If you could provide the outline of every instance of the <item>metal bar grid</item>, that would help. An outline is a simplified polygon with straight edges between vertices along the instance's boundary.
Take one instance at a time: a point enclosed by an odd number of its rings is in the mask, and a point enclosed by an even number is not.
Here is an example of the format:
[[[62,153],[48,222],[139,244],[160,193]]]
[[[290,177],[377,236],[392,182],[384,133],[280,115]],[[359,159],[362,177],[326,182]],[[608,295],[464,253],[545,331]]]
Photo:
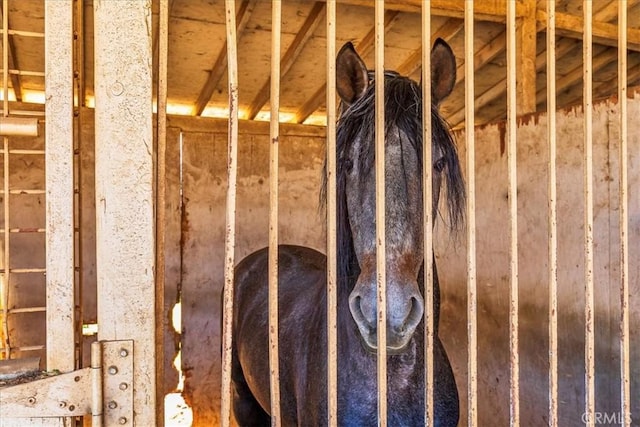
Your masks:
[[[477,377],[477,303],[476,228],[475,205],[475,132],[474,125],[475,121],[474,100],[475,96],[474,85],[474,25],[473,2],[465,2],[464,28],[465,34],[465,130],[467,185],[467,192],[468,196],[466,213],[467,217],[467,303],[468,345],[468,382],[467,387],[468,409],[468,426],[478,426]]]
[[[10,201],[9,192],[9,155],[5,154],[3,156],[4,171],[3,182],[3,192],[5,196],[3,200],[4,218],[4,229],[9,228],[10,220],[10,214],[9,205]],[[8,0],[2,0],[2,10],[6,12],[2,14],[2,44],[3,48],[2,69],[8,71],[8,50],[9,42],[8,38],[9,34],[8,29]],[[3,339],[5,358],[11,359],[11,349],[8,322],[8,315],[2,316],[2,334],[0,335]],[[1,297],[0,308],[8,309],[9,300],[10,278],[10,274],[4,273],[2,282],[0,285]],[[9,92],[8,83],[8,72],[2,72],[3,96],[3,116],[8,118],[9,114],[8,96]],[[4,237],[3,241],[4,247],[3,262],[5,271],[9,269],[10,253],[10,233],[4,233]],[[3,135],[3,153],[9,153],[9,138]]]
[[[327,283],[328,359],[328,376],[327,380],[328,400],[328,425],[337,425],[338,421],[337,406],[338,399],[337,386],[338,382],[337,367],[337,232],[337,202],[336,198],[337,188],[336,176],[337,178],[336,123],[337,116],[336,107],[336,65],[333,59],[336,54],[336,0],[328,0],[326,6],[327,44],[327,87],[326,96],[327,126],[326,130],[327,158],[327,262]]]
[[[510,245],[509,249],[510,273],[509,335],[510,349],[510,425],[514,427],[520,425],[519,390],[519,332],[518,328],[519,320],[518,267],[518,221],[517,186],[517,138],[516,134],[517,128],[516,118],[517,110],[516,67],[516,33],[515,2],[507,1],[507,78],[507,146],[508,180],[509,223]]]
[[[620,176],[619,192],[620,218],[620,295],[621,307],[620,330],[620,345],[621,407],[622,425],[631,426],[631,400],[630,341],[629,294],[629,232],[628,167],[628,123],[627,100],[627,12],[628,4],[627,0],[619,0],[618,5],[618,94],[619,110]]]
[[[556,42],[555,31],[555,2],[547,2],[547,33],[546,38],[547,60],[547,113],[548,117],[547,134],[549,151],[548,166],[549,175],[548,192],[549,206],[548,210],[549,238],[548,244],[549,252],[549,307],[548,311],[549,321],[549,426],[558,427],[558,302],[557,271],[558,267],[557,238],[557,209],[556,200],[557,196],[556,135],[556,89],[555,46]]]
[[[421,18],[422,26],[422,71],[421,76],[422,86],[423,158],[423,227],[424,261],[424,283],[425,309],[424,313],[425,333],[425,345],[424,349],[425,365],[425,425],[430,426],[434,425],[434,340],[434,310],[433,239],[433,219],[432,156],[431,85],[431,56],[430,52],[431,40],[431,0],[425,0],[422,4]]]
[[[279,370],[279,352],[278,337],[279,333],[278,312],[278,247],[279,239],[278,232],[279,228],[278,224],[279,212],[278,206],[279,190],[279,169],[278,165],[279,155],[279,124],[280,90],[281,11],[281,2],[272,2],[271,52],[270,103],[270,148],[269,157],[270,161],[269,174],[270,189],[269,242],[269,289],[268,295],[269,317],[269,353],[271,414],[272,426],[277,427],[281,426]]]
[[[378,395],[378,426],[383,427],[387,426],[387,378],[386,317],[387,298],[386,289],[386,270],[385,199],[386,195],[385,182],[385,143],[384,78],[384,0],[375,1],[375,116],[375,169],[376,191],[376,259],[377,281],[377,373]]]
[[[595,426],[595,363],[594,292],[594,215],[593,128],[593,60],[592,31],[592,2],[586,0],[583,4],[583,19],[584,23],[583,38],[583,100],[584,122],[583,126],[584,134],[584,156],[583,160],[584,174],[585,221],[584,226],[585,283],[584,287],[585,293],[585,305],[584,309],[585,321],[585,411],[587,425]]]
[[[228,185],[226,197],[226,224],[224,270],[223,309],[222,340],[222,385],[221,398],[222,426],[227,427],[231,425],[231,385],[232,339],[232,324],[235,256],[236,212],[238,135],[238,86],[235,0],[225,0],[226,14],[226,31],[228,66],[229,119],[228,124]]]

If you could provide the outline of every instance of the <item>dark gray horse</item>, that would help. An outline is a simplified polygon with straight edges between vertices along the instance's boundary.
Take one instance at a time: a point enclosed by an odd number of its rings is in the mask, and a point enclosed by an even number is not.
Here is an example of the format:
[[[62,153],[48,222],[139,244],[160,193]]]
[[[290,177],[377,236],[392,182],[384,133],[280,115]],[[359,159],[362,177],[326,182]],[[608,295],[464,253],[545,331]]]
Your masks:
[[[338,323],[338,419],[339,425],[377,426],[376,348],[376,276],[374,132],[375,124],[373,75],[348,42],[337,55],[337,90],[342,100],[341,113],[337,127]],[[421,87],[413,81],[392,72],[385,72],[386,156],[387,338],[388,423],[393,426],[416,426],[424,424],[424,332],[422,320],[424,310],[423,289],[422,114]],[[327,424],[327,361],[326,256],[309,247],[279,246],[279,326],[281,413],[283,425],[317,426]],[[247,256],[237,267],[233,327],[233,358],[234,414],[240,425],[269,425],[268,306],[268,251],[264,249]],[[465,193],[456,150],[448,128],[438,113],[437,106],[452,90],[455,80],[455,59],[449,45],[438,39],[432,50],[432,127],[433,213],[436,214],[441,185],[445,180],[450,227],[455,228],[463,219]],[[438,335],[439,287],[434,263],[434,359],[435,369],[434,411],[436,426],[455,426],[459,420],[458,396],[452,369]]]

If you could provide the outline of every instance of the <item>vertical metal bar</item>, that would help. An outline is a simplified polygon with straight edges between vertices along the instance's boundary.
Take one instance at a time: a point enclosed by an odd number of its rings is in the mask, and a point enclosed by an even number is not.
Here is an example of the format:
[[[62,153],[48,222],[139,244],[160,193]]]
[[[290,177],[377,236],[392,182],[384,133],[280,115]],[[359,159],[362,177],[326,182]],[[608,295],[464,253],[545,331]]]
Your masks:
[[[510,218],[510,248],[509,252],[510,266],[510,314],[509,319],[510,341],[510,426],[519,426],[520,421],[519,400],[519,345],[518,322],[519,309],[518,298],[518,238],[517,179],[516,110],[517,106],[516,93],[516,22],[515,13],[516,3],[512,1],[507,1],[507,121],[508,194]]]
[[[271,55],[270,128],[270,201],[269,232],[269,351],[271,412],[272,426],[281,426],[280,403],[279,367],[279,355],[278,338],[279,332],[278,319],[278,202],[279,193],[278,189],[279,179],[278,168],[279,146],[279,111],[280,89],[280,52],[281,30],[281,2],[276,1],[272,3]]]
[[[433,397],[434,389],[434,362],[433,358],[434,344],[434,313],[433,309],[434,297],[433,254],[433,216],[432,161],[431,82],[431,0],[423,0],[422,5],[422,95],[423,149],[423,224],[424,260],[425,322],[425,426],[434,426],[434,401]]]
[[[5,352],[5,358],[10,360],[11,354],[11,348],[8,324],[8,317],[10,281],[10,255],[9,251],[10,247],[10,233],[5,232],[3,241],[4,245],[3,264],[4,262],[4,279],[0,285],[2,292],[2,299],[0,308],[4,309],[2,320],[2,325],[4,342],[2,342]],[[8,99],[9,95],[8,84],[8,56],[9,52],[8,35],[9,31],[8,26],[8,17],[9,11],[8,4],[8,0],[3,0],[2,5],[2,23],[3,33],[2,38],[3,54],[2,63],[3,73],[2,77],[3,83],[3,117],[9,117],[9,108]],[[9,216],[10,212],[9,207],[10,198],[9,187],[9,140],[7,136],[3,136],[3,164],[4,168],[3,181],[4,197],[3,201],[4,221],[4,229],[8,230],[10,226]]]
[[[592,133],[593,129],[592,118],[593,114],[592,107],[593,68],[592,29],[592,1],[584,1],[583,6],[584,33],[583,38],[583,93],[584,129],[584,160],[585,234],[584,238],[585,252],[585,412],[587,420],[587,424],[593,426],[595,422],[595,349],[594,311],[594,259],[593,226],[594,222],[593,209],[593,141]]]
[[[475,206],[475,136],[474,123],[475,119],[474,102],[474,27],[473,2],[466,1],[464,18],[465,32],[465,121],[466,153],[466,165],[468,196],[466,213],[468,222],[467,229],[467,312],[468,334],[468,426],[477,426],[477,412],[478,408],[477,397],[477,302],[476,263],[476,229]]]
[[[236,9],[235,0],[225,0],[228,71],[229,118],[228,125],[228,163],[227,173],[228,185],[226,199],[226,224],[224,274],[225,280],[223,291],[222,359],[221,410],[222,426],[227,427],[231,426],[231,377],[232,355],[232,330],[234,287],[236,216],[237,175],[238,135],[238,81],[237,60]]]
[[[386,247],[385,224],[385,197],[386,192],[385,185],[385,142],[384,79],[384,0],[375,1],[375,111],[376,115],[375,138],[376,196],[376,255],[377,277],[377,341],[378,345],[377,352],[378,413],[378,426],[383,427],[387,426],[387,384],[386,311]]]
[[[328,397],[328,426],[337,425],[337,326],[337,218],[336,214],[337,204],[336,196],[337,188],[336,178],[337,174],[336,145],[336,72],[335,58],[336,50],[336,0],[328,0],[326,4],[327,46],[326,56],[327,66],[327,98],[326,102],[327,120],[326,134],[327,150],[327,266],[328,354],[328,385],[327,389]]]
[[[547,115],[548,119],[547,134],[549,150],[548,168],[549,178],[548,187],[549,207],[549,238],[548,242],[549,270],[549,395],[549,426],[558,427],[558,314],[557,273],[558,262],[557,257],[557,211],[556,200],[557,196],[556,135],[556,93],[555,22],[555,2],[549,1],[547,5],[547,34],[546,38],[547,62]]]
[[[155,341],[155,240],[153,194],[153,120],[152,101],[151,2],[95,0],[94,4],[95,42],[95,82],[96,106],[95,110],[96,238],[99,340],[134,339],[136,347],[133,354],[135,387],[133,392],[135,419],[137,425],[156,425]]]
[[[156,281],[156,357],[157,410],[157,423],[164,423],[164,385],[165,365],[164,360],[165,314],[165,300],[164,296],[165,284],[165,253],[166,193],[166,154],[167,132],[167,88],[169,0],[159,0],[158,34],[157,32],[158,46],[157,92],[157,116],[156,185]]]
[[[628,161],[627,94],[627,0],[622,0],[617,3],[619,8],[618,17],[618,90],[620,146],[620,185],[619,189],[620,209],[620,267],[621,283],[620,287],[621,309],[620,329],[621,407],[622,425],[631,426],[630,366],[629,283],[628,277],[629,273],[628,226],[629,222],[628,205]]]
[[[45,59],[46,65],[45,90],[47,101],[45,107],[47,120],[45,124],[46,202],[46,219],[47,223],[46,246],[46,278],[47,370],[57,369],[67,373],[75,368],[75,321],[74,218],[74,196],[73,79],[73,0],[54,1],[45,3]]]

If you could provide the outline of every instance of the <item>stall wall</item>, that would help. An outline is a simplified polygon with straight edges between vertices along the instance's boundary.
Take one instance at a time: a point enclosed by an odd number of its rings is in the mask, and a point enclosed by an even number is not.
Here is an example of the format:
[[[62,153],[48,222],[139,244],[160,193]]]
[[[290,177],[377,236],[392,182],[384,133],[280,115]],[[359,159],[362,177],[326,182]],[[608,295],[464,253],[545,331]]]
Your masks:
[[[181,346],[186,400],[193,408],[195,425],[216,425],[219,420],[220,362],[220,304],[223,279],[227,146],[227,121],[202,118],[169,117],[167,159],[167,198],[165,296],[167,392],[178,384],[171,360]],[[507,157],[504,124],[495,124],[476,129],[477,247],[479,301],[478,338],[479,425],[507,425],[509,420],[508,253]],[[518,169],[521,397],[522,425],[535,426],[548,422],[548,332],[547,169],[546,114],[523,117],[518,126]],[[559,341],[560,425],[582,424],[584,401],[584,226],[582,113],[579,108],[558,113]],[[619,278],[618,197],[619,150],[616,101],[597,103],[594,113],[596,344],[596,410],[608,416],[619,412]],[[325,242],[324,214],[318,206],[325,140],[324,128],[282,124],[280,143],[280,242],[310,246],[324,252]],[[236,261],[268,243],[268,164],[269,136],[268,123],[241,122],[240,130]],[[442,221],[436,225],[436,252],[443,296],[440,334],[454,367],[461,403],[461,423],[466,424],[467,343],[465,234],[451,235]],[[634,333],[640,319],[638,306],[640,291],[640,199],[636,191],[630,191],[630,259],[632,396],[640,394],[640,336]],[[640,129],[629,120],[629,186],[632,190],[640,184]],[[84,302],[92,304],[90,234],[84,233]],[[182,329],[179,337],[169,328],[171,306],[180,299],[182,306]],[[90,190],[90,161],[83,162],[83,193]],[[640,116],[640,96],[629,101],[629,118]],[[83,198],[84,220],[90,222],[91,197]],[[459,156],[464,165],[464,134],[458,134]],[[640,414],[639,402],[633,401],[632,414]],[[90,120],[84,120],[83,134],[89,131]]]
[[[509,415],[509,223],[507,159],[504,122],[476,129],[477,282],[478,290],[478,419],[480,425],[508,425]],[[520,361],[520,404],[522,425],[535,426],[548,424],[548,300],[548,150],[546,113],[520,118],[517,134],[517,161],[519,303]],[[583,114],[580,108],[557,113],[558,298],[559,425],[582,425],[585,403],[584,345],[585,305],[583,151]],[[620,420],[620,333],[619,150],[618,105],[612,100],[596,104],[593,115],[594,229],[596,411],[601,420]],[[441,334],[453,364],[462,398],[463,422],[466,416],[465,386],[467,379],[466,252],[464,235],[456,239],[446,235],[440,226],[436,242],[437,261],[444,295]],[[640,113],[640,98],[637,94],[628,104],[629,116],[629,267],[631,338],[631,397],[640,394],[640,335],[636,332],[640,319],[640,196],[636,189],[640,183],[640,127],[633,124]],[[640,421],[640,402],[632,398],[632,418],[636,426]],[[464,160],[465,148],[460,147],[460,158]],[[465,141],[462,133],[456,136],[459,142]]]

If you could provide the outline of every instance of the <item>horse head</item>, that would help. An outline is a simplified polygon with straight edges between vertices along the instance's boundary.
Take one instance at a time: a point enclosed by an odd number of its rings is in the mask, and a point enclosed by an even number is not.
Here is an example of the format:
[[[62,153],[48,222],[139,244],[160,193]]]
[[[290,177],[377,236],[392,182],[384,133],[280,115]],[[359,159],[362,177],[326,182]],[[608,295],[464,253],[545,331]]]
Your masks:
[[[387,322],[387,351],[391,354],[399,353],[406,349],[423,317],[424,303],[417,276],[423,263],[422,89],[416,82],[392,72],[385,72],[385,207]],[[338,161],[338,197],[344,197],[338,204],[345,221],[353,260],[359,271],[348,301],[350,311],[359,331],[365,348],[375,353],[377,347],[376,248],[376,194],[374,158],[375,148],[375,94],[373,77],[351,44],[347,43],[339,52],[337,58],[337,90],[342,102],[337,131]],[[456,223],[462,217],[464,189],[456,152],[448,127],[439,115],[437,108],[440,102],[451,93],[456,79],[455,58],[449,46],[438,38],[431,52],[432,125],[432,162],[433,213],[436,214],[442,181],[446,181],[451,222]]]

